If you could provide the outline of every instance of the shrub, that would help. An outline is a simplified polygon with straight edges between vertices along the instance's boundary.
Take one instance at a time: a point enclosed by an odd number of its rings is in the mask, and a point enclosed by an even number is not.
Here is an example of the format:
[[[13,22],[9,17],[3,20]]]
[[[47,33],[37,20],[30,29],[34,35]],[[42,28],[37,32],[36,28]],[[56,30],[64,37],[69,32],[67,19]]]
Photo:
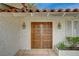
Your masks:
[[[61,42],[57,44],[57,48],[59,49],[63,49],[67,46],[63,43],[65,42]]]
[[[70,47],[76,47],[76,46],[79,42],[79,37],[66,37],[66,39],[70,45]]]

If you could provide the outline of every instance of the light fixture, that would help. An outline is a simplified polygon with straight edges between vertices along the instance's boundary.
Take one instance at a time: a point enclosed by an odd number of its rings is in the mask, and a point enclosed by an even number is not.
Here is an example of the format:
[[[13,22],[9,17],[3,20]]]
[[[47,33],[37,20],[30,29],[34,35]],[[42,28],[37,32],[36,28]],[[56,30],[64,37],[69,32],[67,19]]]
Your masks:
[[[26,27],[26,25],[24,21],[22,26],[24,30]]]
[[[61,29],[61,23],[59,21],[58,25],[58,29]]]

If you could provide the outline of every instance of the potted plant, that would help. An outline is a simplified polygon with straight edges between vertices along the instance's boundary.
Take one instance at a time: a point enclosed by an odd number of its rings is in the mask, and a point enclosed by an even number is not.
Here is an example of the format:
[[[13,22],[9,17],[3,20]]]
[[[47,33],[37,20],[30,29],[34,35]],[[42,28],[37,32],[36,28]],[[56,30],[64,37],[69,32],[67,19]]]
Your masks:
[[[68,44],[67,46],[64,42],[66,41],[62,42],[61,42],[57,44],[57,49],[56,47],[57,51],[56,49],[57,52],[55,52],[59,54],[57,55],[64,56],[79,56],[79,47],[76,46],[79,44],[79,37],[66,37],[66,40]]]

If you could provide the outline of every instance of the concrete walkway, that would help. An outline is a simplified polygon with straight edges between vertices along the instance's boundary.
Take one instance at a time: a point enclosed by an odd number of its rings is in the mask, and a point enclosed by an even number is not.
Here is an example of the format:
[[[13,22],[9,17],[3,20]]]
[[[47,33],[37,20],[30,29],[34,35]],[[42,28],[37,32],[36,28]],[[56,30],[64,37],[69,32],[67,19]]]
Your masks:
[[[16,54],[16,56],[57,56],[57,54],[53,51],[55,50],[49,49],[33,49],[31,50],[19,50]]]

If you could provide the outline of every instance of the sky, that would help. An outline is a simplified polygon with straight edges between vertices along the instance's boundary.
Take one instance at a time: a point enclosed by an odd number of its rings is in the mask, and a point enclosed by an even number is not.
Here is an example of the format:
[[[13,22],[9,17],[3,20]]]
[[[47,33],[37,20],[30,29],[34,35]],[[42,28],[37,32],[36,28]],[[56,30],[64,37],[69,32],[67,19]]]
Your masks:
[[[41,10],[42,9],[68,9],[66,8],[70,9],[79,8],[79,3],[38,3],[37,2],[36,7]]]

